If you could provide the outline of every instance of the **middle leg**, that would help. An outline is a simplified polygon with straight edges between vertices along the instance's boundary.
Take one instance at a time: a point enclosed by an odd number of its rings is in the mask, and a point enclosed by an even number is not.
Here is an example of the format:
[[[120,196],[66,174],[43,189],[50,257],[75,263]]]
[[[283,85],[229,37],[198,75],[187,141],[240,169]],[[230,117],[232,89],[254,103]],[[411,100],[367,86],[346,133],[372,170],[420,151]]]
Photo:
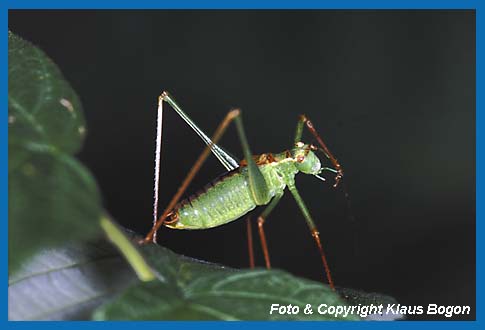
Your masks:
[[[262,248],[265,261],[265,265],[267,269],[270,269],[271,267],[269,252],[267,245],[266,237],[264,229],[264,224],[267,218],[271,212],[279,202],[283,194],[279,194],[274,197],[270,203],[260,215],[257,220],[258,224],[258,231],[260,238]],[[250,265],[252,269],[254,266],[254,260],[252,246],[252,235],[251,238],[251,245],[249,245],[249,237],[250,224],[248,227],[248,246],[250,258]],[[248,219],[248,225],[250,220]]]

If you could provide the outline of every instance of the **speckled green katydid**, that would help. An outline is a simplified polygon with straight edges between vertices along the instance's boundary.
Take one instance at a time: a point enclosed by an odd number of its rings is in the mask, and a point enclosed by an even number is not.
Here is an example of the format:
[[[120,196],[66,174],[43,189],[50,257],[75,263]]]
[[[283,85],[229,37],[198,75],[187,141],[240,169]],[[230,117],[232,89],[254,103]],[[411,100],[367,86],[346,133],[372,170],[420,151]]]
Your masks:
[[[343,171],[339,163],[329,150],[311,123],[305,115],[301,115],[298,121],[292,149],[276,154],[269,153],[253,156],[246,138],[239,109],[231,110],[216,131],[212,140],[187,116],[168,93],[163,92],[159,98],[159,110],[155,174],[154,226],[143,242],[155,241],[156,233],[161,225],[175,229],[207,229],[222,225],[240,218],[257,206],[268,205],[258,218],[258,226],[266,267],[270,269],[270,262],[263,225],[266,219],[282,197],[287,186],[299,207],[317,245],[322,259],[329,285],[334,288],[329,268],[325,257],[317,228],[308,209],[295,186],[294,176],[299,172],[312,175],[324,181],[319,175],[322,171],[330,171],[336,174],[334,188],[343,176]],[[158,199],[158,182],[161,141],[161,123],[163,102],[167,102],[203,140],[207,146],[194,165],[174,197],[159,219],[157,215]],[[216,156],[228,172],[207,185],[201,193],[177,203],[188,185],[207,157],[210,151]],[[245,159],[240,163],[216,144],[229,124],[234,119]],[[306,144],[301,141],[304,125],[318,141],[319,147],[310,144]],[[251,267],[254,267],[254,262],[250,221],[248,217],[248,243]],[[330,161],[334,168],[323,167],[314,151],[321,151]]]

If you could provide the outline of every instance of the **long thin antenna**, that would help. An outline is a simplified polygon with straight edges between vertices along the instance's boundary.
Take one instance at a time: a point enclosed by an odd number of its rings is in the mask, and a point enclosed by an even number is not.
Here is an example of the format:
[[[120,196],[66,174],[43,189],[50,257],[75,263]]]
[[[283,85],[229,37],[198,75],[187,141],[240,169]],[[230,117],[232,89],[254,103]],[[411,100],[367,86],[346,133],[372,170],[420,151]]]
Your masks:
[[[157,120],[157,131],[156,140],[155,159],[154,182],[154,191],[153,214],[153,225],[154,227],[158,219],[158,210],[159,188],[160,167],[161,149],[162,128],[163,112],[163,98],[159,97],[158,101]],[[153,241],[156,242],[156,231],[153,237]]]

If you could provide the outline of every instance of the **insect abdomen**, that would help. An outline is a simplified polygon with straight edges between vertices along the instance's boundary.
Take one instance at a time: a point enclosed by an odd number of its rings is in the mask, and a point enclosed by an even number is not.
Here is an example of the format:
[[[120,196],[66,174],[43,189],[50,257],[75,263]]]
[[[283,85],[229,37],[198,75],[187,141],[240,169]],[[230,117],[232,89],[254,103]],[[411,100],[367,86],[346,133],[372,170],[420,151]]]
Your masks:
[[[230,173],[229,175],[218,180],[206,189],[206,191],[196,196],[183,201],[175,208],[170,220],[166,223],[167,227],[178,229],[205,229],[215,227],[237,219],[256,207],[251,195],[245,172]]]

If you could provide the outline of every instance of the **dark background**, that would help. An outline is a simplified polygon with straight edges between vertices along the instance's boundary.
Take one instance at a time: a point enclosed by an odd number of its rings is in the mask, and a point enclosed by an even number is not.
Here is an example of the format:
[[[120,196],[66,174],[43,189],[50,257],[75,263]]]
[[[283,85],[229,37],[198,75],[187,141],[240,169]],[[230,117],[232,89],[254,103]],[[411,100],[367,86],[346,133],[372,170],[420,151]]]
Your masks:
[[[254,153],[279,152],[291,146],[298,113],[307,113],[343,166],[352,206],[349,213],[342,191],[311,177],[297,175],[297,185],[319,226],[336,285],[389,294],[405,305],[470,305],[475,318],[475,11],[240,11],[10,11],[9,28],[45,51],[58,65],[80,96],[84,107],[89,133],[80,158],[93,172],[103,193],[105,207],[121,224],[142,234],[149,230],[151,222],[153,162],[155,139],[157,96],[165,89],[171,92],[186,112],[210,135],[231,106],[243,108],[246,131]],[[288,192],[268,220],[266,227],[273,266],[310,279],[322,281],[322,269],[316,248],[297,206]],[[245,222],[241,220],[211,230],[199,231],[173,231],[165,228],[159,232],[159,243],[179,253],[234,267],[247,267]],[[164,121],[164,139],[161,180],[161,205],[165,206],[202,149],[202,143],[173,112],[167,111]],[[189,190],[194,192],[225,170],[212,156]],[[238,157],[243,153],[232,126],[221,144]],[[257,264],[265,265],[258,245]]]

